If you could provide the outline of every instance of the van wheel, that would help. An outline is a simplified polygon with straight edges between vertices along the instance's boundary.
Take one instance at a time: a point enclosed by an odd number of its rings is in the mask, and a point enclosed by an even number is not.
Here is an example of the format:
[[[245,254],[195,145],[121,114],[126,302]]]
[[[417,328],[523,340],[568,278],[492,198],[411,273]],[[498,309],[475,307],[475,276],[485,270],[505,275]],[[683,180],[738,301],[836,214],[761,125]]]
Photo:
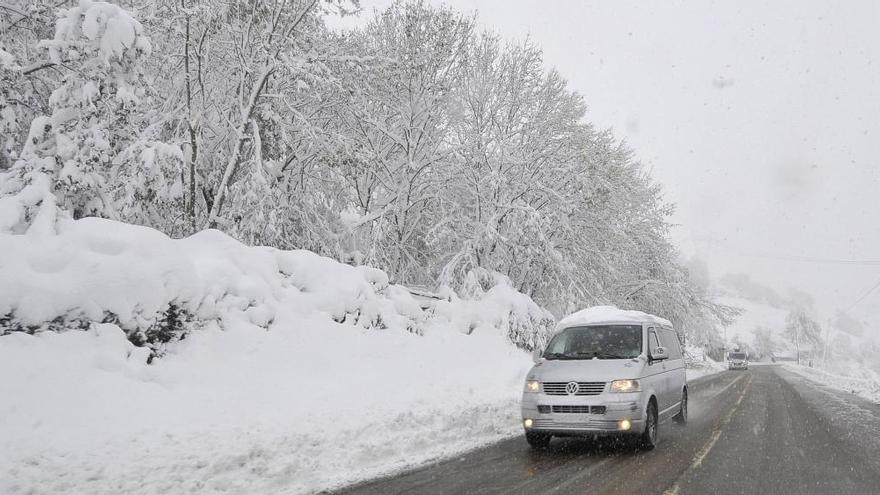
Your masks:
[[[685,388],[682,392],[682,396],[680,410],[672,419],[678,424],[684,424],[687,422],[688,414],[688,396],[687,391]]]
[[[525,434],[527,443],[533,448],[544,448],[548,447],[551,439],[551,435],[531,432]]]
[[[657,410],[653,401],[650,401],[646,411],[646,420],[645,430],[639,440],[639,444],[642,449],[651,450],[655,448],[658,442],[658,434],[657,430],[658,426]]]

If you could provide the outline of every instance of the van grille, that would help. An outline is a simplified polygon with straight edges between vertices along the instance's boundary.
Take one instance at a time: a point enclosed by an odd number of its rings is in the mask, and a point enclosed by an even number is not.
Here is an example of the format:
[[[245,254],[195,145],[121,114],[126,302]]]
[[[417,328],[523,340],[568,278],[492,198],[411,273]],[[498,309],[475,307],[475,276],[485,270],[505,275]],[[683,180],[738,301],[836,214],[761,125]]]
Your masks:
[[[605,390],[605,382],[578,382],[578,390],[574,395],[582,396],[589,395],[599,395]],[[542,382],[544,393],[548,395],[569,395],[566,389],[566,387],[569,382]]]
[[[570,430],[591,431],[617,431],[617,420],[591,419],[587,421],[579,422],[558,422],[548,418],[546,419],[534,419],[534,428],[539,429]]]
[[[590,406],[586,405],[555,405],[551,407],[553,413],[575,413],[586,414],[590,413]]]
[[[606,406],[571,405],[552,405],[552,413],[592,414],[605,414],[606,410]],[[547,406],[539,406],[539,413],[541,407],[546,407],[549,409],[551,408]],[[549,410],[545,412],[550,412]]]

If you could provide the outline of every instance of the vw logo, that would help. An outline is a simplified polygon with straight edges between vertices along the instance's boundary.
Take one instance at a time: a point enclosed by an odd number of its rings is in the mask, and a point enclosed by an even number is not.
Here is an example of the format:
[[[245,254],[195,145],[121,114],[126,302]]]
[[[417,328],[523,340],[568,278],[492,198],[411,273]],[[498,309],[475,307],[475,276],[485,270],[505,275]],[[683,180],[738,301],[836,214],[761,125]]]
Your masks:
[[[570,382],[566,384],[566,392],[570,395],[574,395],[578,392],[579,388],[579,386],[577,382]]]

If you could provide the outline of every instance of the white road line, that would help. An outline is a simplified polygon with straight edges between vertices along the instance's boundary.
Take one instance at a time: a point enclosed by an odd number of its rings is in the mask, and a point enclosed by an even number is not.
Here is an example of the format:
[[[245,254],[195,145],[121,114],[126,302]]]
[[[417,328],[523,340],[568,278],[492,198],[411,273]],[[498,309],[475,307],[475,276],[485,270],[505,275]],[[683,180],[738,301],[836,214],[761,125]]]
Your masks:
[[[747,375],[741,374],[740,376],[723,387],[715,393],[708,398],[713,399],[723,393],[731,387],[740,381]]]
[[[743,400],[748,390],[752,380],[750,375],[747,383],[746,383],[740,396],[734,405],[721,421],[715,428],[710,438],[706,443],[694,457],[690,465],[679,477],[673,485],[664,492],[664,495],[677,495],[680,491],[680,482],[684,480],[686,476],[700,467],[703,461],[712,449],[722,434],[723,428],[727,426]],[[725,389],[734,383],[738,382],[740,378],[725,387]]]
[[[612,458],[607,458],[592,465],[587,469],[583,469],[575,476],[570,477],[559,485],[557,485],[550,489],[543,492],[544,493],[549,493],[553,492],[557,493],[563,489],[568,487],[588,476],[594,473],[599,468],[612,461]]]

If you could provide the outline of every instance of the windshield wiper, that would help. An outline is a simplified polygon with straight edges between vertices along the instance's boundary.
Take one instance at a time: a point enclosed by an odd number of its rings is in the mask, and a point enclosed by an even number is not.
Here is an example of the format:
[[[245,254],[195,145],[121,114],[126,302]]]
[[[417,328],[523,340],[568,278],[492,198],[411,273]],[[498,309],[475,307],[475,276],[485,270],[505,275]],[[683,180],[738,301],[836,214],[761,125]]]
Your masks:
[[[546,353],[543,357],[550,360],[568,360],[587,359],[586,355],[592,356],[592,353]]]
[[[576,356],[577,359],[589,359],[595,356],[596,354],[595,352],[589,351],[579,351],[581,352],[577,352],[569,353],[569,355]]]
[[[595,356],[596,357],[600,359],[631,359],[631,357],[625,356],[619,354],[607,353],[596,353]]]
[[[550,360],[586,360],[595,358],[602,359],[631,359],[628,357],[617,354],[596,352],[588,351],[590,352],[549,353],[543,355],[544,358]]]
[[[596,353],[592,352],[569,352],[560,355],[560,359],[577,360],[581,360],[592,359]]]
[[[549,360],[560,359],[567,359],[566,355],[561,353],[547,353],[543,355],[544,358]]]

